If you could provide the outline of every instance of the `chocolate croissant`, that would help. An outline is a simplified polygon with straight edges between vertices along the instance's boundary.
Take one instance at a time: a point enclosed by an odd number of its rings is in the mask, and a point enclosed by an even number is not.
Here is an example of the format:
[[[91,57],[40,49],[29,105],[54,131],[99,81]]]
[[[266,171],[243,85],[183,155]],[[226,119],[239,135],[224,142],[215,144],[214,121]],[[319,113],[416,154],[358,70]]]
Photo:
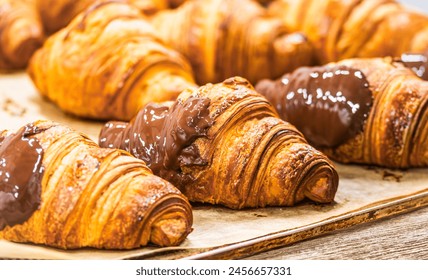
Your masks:
[[[48,33],[53,33],[69,24],[74,17],[96,2],[107,1],[111,0],[32,0],[37,2],[37,7],[42,18],[45,28]],[[164,9],[175,7],[181,4],[182,1],[178,0],[118,0],[123,2],[127,2],[139,8],[142,13],[149,15],[153,14],[158,11]]]
[[[333,201],[338,185],[338,176],[336,170],[326,156],[309,145],[295,127],[288,123],[279,119],[275,110],[264,97],[256,92],[246,79],[235,77],[218,84],[208,84],[197,89],[183,91],[175,102],[161,103],[151,103],[145,106],[130,123],[116,122],[108,122],[100,133],[100,145],[104,147],[116,147],[126,150],[147,163],[154,173],[173,183],[192,201],[224,205],[236,209],[252,207],[279,206],[291,206],[306,198],[321,203],[328,203]]]
[[[305,33],[310,41],[314,44],[319,62],[322,64],[339,60],[358,57],[362,58],[391,56],[398,57],[405,52],[424,52],[428,50],[428,17],[393,0],[364,0],[360,1],[338,0],[327,0],[323,1],[313,0],[277,0],[269,5],[269,14],[281,18],[291,31],[301,31]]]
[[[276,108],[281,117],[295,125],[311,143],[336,161],[347,163],[355,163],[375,165],[394,168],[428,167],[428,82],[422,80],[402,64],[391,58],[356,59],[344,60],[318,67],[300,68],[275,81],[265,80],[258,83],[255,88],[265,96]]]
[[[234,76],[241,76],[253,83],[263,78],[275,78],[300,66],[311,64],[313,58],[312,47],[301,33],[291,33],[279,19],[267,17],[265,9],[257,2],[250,0],[199,0],[186,2],[177,9],[161,11],[151,18],[152,23],[158,31],[161,38],[189,59],[195,72],[197,83],[201,85],[210,82],[220,82],[225,79]]]
[[[38,121],[23,127],[15,133],[3,131],[0,135],[0,238],[16,242],[28,242],[66,249],[88,247],[114,249],[129,249],[147,245],[149,243],[161,246],[179,245],[191,231],[192,221],[192,211],[187,199],[171,184],[153,174],[143,161],[136,159],[123,151],[111,149],[103,149],[83,135],[74,131],[67,127],[48,121]]]
[[[167,46],[155,35],[155,31],[135,7],[125,3],[113,1],[107,1],[95,4],[79,15],[66,27],[49,38],[41,49],[36,52],[30,62],[28,71],[39,92],[55,103],[65,112],[81,117],[97,119],[114,119],[129,120],[133,117],[140,107],[150,101],[159,101],[174,100],[183,89],[194,86],[192,70],[190,64],[178,53]]]
[[[15,70],[25,68],[32,54],[43,44],[44,34],[42,23],[36,10],[34,0],[0,0],[0,70],[5,71]]]

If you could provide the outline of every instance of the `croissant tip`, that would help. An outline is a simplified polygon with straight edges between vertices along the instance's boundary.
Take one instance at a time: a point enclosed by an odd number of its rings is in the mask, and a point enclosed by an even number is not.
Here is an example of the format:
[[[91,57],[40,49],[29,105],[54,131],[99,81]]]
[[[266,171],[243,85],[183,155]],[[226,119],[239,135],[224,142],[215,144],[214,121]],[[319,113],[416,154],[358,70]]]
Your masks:
[[[180,244],[193,229],[189,226],[185,219],[181,218],[173,218],[169,219],[164,219],[154,223],[152,227],[152,231],[150,239],[151,243],[161,246],[172,246]]]
[[[335,193],[336,195],[337,185],[336,181],[332,180],[332,178],[331,178],[327,176],[317,179],[313,184],[309,183],[305,192],[305,196],[312,200],[316,202],[323,203],[330,203],[334,201]]]

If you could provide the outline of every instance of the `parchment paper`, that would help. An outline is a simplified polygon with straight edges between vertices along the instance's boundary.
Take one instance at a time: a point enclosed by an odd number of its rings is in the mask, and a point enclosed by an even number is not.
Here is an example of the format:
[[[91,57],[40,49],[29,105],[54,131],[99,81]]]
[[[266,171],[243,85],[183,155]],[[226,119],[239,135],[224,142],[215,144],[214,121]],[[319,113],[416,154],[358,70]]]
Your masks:
[[[336,164],[340,178],[339,188],[334,202],[330,205],[317,205],[307,202],[295,207],[278,207],[249,210],[232,210],[217,206],[203,205],[194,205],[194,220],[193,231],[181,246],[173,248],[160,248],[148,247],[135,250],[115,251],[85,249],[81,250],[60,250],[42,246],[27,244],[18,244],[6,241],[0,239],[0,258],[47,259],[120,259],[136,257],[151,256],[167,251],[178,249],[203,248],[209,248],[242,242],[255,238],[306,226],[334,217],[339,217],[351,212],[383,201],[392,200],[426,190],[428,193],[428,169],[412,169],[404,171],[392,170],[362,166]],[[9,75],[0,75],[0,129],[7,129],[16,130],[27,123],[40,119],[48,119],[69,125],[75,129],[85,133],[96,142],[98,138],[98,134],[103,123],[90,121],[83,121],[66,115],[50,103],[39,96],[31,81],[25,73],[20,73]]]

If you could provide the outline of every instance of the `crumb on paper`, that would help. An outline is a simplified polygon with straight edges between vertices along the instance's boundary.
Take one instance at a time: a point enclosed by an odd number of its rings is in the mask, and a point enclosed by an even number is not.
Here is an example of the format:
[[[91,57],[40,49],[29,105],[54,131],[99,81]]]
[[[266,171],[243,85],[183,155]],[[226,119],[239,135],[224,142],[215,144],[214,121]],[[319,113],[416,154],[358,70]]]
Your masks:
[[[382,175],[382,179],[385,180],[395,180],[396,182],[400,182],[403,175],[401,172],[394,172],[386,170],[384,170]]]
[[[391,170],[375,166],[367,166],[366,169],[368,170],[372,170],[376,173],[381,175],[382,176],[382,180],[389,181],[393,181],[400,182],[403,176],[404,176],[404,172],[399,170]]]
[[[27,109],[13,100],[9,98],[6,98],[1,106],[2,110],[7,113],[11,116],[16,117],[22,117],[26,114],[27,110]]]
[[[253,216],[258,217],[267,217],[267,215],[265,214],[253,213]]]

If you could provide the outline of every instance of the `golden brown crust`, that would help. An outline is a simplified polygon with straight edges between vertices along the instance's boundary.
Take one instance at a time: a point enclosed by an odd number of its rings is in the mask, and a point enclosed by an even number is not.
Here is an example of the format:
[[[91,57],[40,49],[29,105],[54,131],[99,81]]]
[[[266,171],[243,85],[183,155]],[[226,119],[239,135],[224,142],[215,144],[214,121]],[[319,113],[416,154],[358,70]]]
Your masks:
[[[332,164],[325,155],[310,146],[294,126],[279,119],[273,107],[244,79],[237,77],[226,80],[222,83],[204,86],[193,92],[184,93],[179,97],[186,98],[186,94],[210,98],[211,102],[210,111],[214,119],[214,125],[208,131],[207,138],[199,138],[195,143],[203,159],[210,163],[206,167],[198,169],[184,168],[183,173],[189,173],[197,180],[179,187],[191,201],[199,201],[225,205],[232,208],[260,207],[273,206],[290,206],[294,205],[306,197],[317,202],[328,203],[333,201],[338,186],[338,176]]]
[[[151,20],[162,38],[191,61],[198,84],[204,84],[208,82],[219,82],[234,75],[242,76],[254,83],[263,78],[275,78],[302,65],[309,65],[312,61],[312,48],[307,42],[305,37],[299,33],[291,33],[279,19],[267,17],[265,9],[255,1],[249,0],[207,0],[203,1],[187,1],[177,9],[170,11],[163,11],[155,15]]]
[[[265,98],[256,92],[246,79],[235,77],[218,84],[208,84],[197,89],[183,91],[176,102],[182,104],[194,98],[209,100],[209,115],[214,124],[184,150],[174,157],[179,159],[178,169],[170,168],[169,173],[160,172],[159,176],[164,176],[175,185],[192,201],[224,205],[236,209],[254,207],[279,206],[292,206],[306,197],[319,203],[328,203],[333,201],[338,185],[338,176],[334,167],[326,156],[309,145],[295,127],[288,123],[279,119],[274,109]],[[144,137],[154,132],[123,129],[123,133],[131,133],[132,135],[111,134],[116,139],[122,139],[127,142],[140,139],[135,137],[135,133],[141,133],[141,141],[147,142]],[[198,158],[193,160],[179,160],[189,155],[190,151],[198,151]],[[138,152],[138,143],[133,143],[131,152]],[[131,122],[134,127],[143,127],[141,123]],[[109,137],[115,147],[122,146]],[[183,113],[175,116],[189,116]],[[103,137],[108,137],[104,130]],[[164,164],[164,169],[169,167]],[[170,108],[176,108],[173,104]],[[153,156],[156,160],[159,156]]]
[[[361,70],[366,77],[374,98],[373,106],[369,115],[362,134],[333,150],[324,150],[327,154],[338,161],[347,162],[352,162],[398,168],[421,167],[428,166],[428,123],[428,83],[415,76],[413,72],[399,64],[395,63],[389,58],[383,59],[349,59],[338,62],[338,64],[350,66]]]
[[[34,4],[34,0],[0,0],[0,70],[12,70],[21,69],[25,67],[33,53],[43,44],[44,36],[42,24]]]
[[[310,41],[314,44],[319,62],[323,64],[328,62],[341,60],[347,58],[359,57],[363,58],[392,56],[398,57],[405,52],[424,52],[428,50],[428,17],[410,9],[392,0],[329,0],[325,1],[307,0],[277,0],[269,5],[269,13],[281,18],[292,31],[302,31],[307,35]]]
[[[37,2],[37,7],[42,18],[45,28],[48,33],[53,33],[68,25],[74,17],[96,2],[106,1],[104,0],[32,0]],[[152,15],[160,10],[167,9],[171,7],[176,7],[184,1],[174,0],[115,0],[119,2],[127,2],[137,7],[143,14]]]
[[[163,101],[175,99],[178,94],[184,89],[194,85],[191,67],[181,55],[163,44],[158,38],[152,27],[140,13],[138,9],[128,4],[111,1],[107,1],[93,5],[79,15],[66,27],[49,38],[42,49],[36,52],[31,61],[28,71],[40,93],[55,103],[64,111],[77,116],[98,119],[116,119],[127,120],[131,119],[141,106],[150,101]]]
[[[97,0],[40,0],[36,0],[37,8],[39,12],[43,22],[43,24],[47,33],[53,33],[67,25],[75,16]]]
[[[161,246],[179,245],[191,231],[192,219],[191,208],[186,198],[171,184],[152,174],[146,165],[123,151],[99,148],[96,144],[84,136],[64,126],[46,121],[39,121],[34,124],[42,131],[34,136],[44,148],[43,165],[45,169],[42,184],[42,201],[40,206],[27,221],[20,225],[8,226],[0,232],[0,238],[16,242],[28,242],[62,248],[78,248],[87,247],[117,249],[129,249],[147,245],[149,242]]]

